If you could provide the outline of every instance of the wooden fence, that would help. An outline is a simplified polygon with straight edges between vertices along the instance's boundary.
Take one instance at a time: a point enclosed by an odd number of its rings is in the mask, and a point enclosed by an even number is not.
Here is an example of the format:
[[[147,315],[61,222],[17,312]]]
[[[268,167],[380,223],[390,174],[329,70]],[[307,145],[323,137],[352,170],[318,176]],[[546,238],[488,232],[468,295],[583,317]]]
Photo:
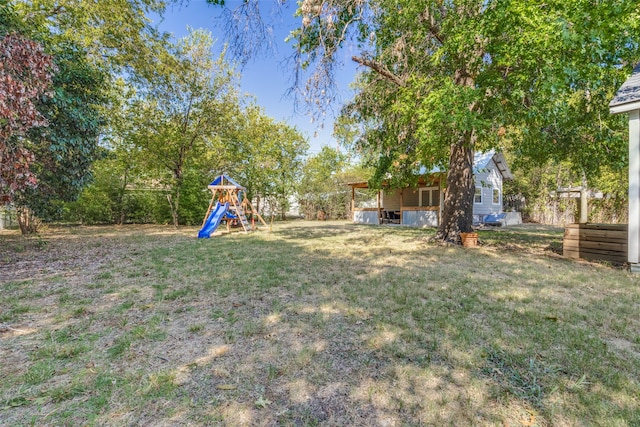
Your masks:
[[[628,235],[628,225],[624,224],[597,224],[587,223],[585,224],[571,224],[566,226],[563,241],[563,256],[574,259],[581,258],[595,260],[603,260],[623,263],[627,261]]]

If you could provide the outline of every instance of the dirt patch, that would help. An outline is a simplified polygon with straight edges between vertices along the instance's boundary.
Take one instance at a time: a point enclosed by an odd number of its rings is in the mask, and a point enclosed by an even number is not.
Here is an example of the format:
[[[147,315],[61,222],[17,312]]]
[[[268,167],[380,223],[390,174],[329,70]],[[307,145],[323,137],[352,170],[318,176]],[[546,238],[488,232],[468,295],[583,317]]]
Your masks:
[[[78,276],[90,276],[101,267],[125,258],[126,254],[131,252],[131,242],[126,239],[133,235],[161,235],[190,234],[192,229],[181,231],[163,226],[154,226],[142,225],[119,227],[110,226],[100,227],[49,227],[40,235],[29,237],[20,236],[19,231],[5,230],[0,231],[0,281],[34,280],[47,278],[71,272]]]

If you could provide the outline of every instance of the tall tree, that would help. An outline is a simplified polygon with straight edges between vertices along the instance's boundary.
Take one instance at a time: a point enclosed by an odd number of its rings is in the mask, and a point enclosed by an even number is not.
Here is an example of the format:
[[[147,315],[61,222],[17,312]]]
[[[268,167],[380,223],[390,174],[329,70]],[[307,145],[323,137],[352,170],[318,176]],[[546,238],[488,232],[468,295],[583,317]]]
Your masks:
[[[290,198],[294,195],[302,165],[302,157],[308,148],[308,143],[298,130],[282,122],[278,122],[267,116],[261,108],[251,104],[245,109],[240,117],[236,117],[235,121],[242,124],[230,136],[234,142],[226,151],[225,156],[234,162],[230,170],[247,188],[249,197],[255,199],[260,207],[261,202],[266,199],[274,209],[278,208],[283,219],[290,205]]]
[[[53,53],[54,62],[58,70],[53,78],[51,95],[38,103],[38,107],[51,126],[30,130],[25,145],[34,153],[35,159],[32,168],[38,180],[37,186],[25,189],[16,197],[15,203],[23,213],[20,218],[23,231],[32,232],[38,231],[28,224],[37,224],[33,219],[34,214],[43,219],[55,219],[60,217],[62,202],[75,200],[82,189],[91,179],[90,165],[100,156],[98,140],[104,123],[102,106],[105,102],[107,77],[104,71],[98,68],[87,60],[86,52],[71,43],[51,43],[49,51]]]
[[[147,66],[157,61],[157,53],[165,51],[164,44],[170,36],[160,33],[152,24],[149,14],[154,13],[162,15],[168,2],[161,0],[105,0],[100,2],[80,0],[14,0],[15,8],[20,17],[32,27],[39,31],[53,34],[87,52],[93,62],[116,71],[126,69],[130,72],[143,73],[153,69]]]
[[[338,150],[325,146],[320,152],[307,158],[303,168],[302,178],[298,190],[300,204],[307,218],[313,218],[318,211],[323,211],[331,218],[333,213],[344,207],[344,203],[338,203],[338,207],[334,202],[341,199],[335,195],[346,194],[345,182],[342,182],[341,177],[348,165],[348,159],[346,155]]]
[[[167,38],[151,26],[147,13],[162,13],[166,3],[153,0],[88,2],[76,0],[61,2],[53,0],[19,1],[1,5],[2,16],[10,16],[11,20],[3,18],[2,24],[40,42],[59,70],[52,81],[51,96],[40,101],[36,106],[49,123],[48,128],[32,129],[23,141],[34,162],[30,179],[34,184],[20,193],[15,201],[19,209],[26,213],[19,217],[29,223],[34,214],[46,217],[55,217],[59,212],[60,202],[73,200],[91,177],[90,166],[98,155],[98,139],[108,114],[104,114],[107,86],[113,82],[109,77],[119,74],[129,76],[144,74],[150,70],[157,53],[164,51],[163,43]],[[22,230],[37,231],[31,227],[20,222]]]
[[[277,123],[272,129],[271,135],[272,143],[267,146],[267,151],[269,170],[268,180],[270,192],[266,193],[273,196],[280,211],[281,219],[286,219],[286,215],[291,205],[291,199],[295,194],[303,163],[302,156],[308,148],[308,144],[297,130],[283,123]]]
[[[16,193],[25,188],[35,186],[37,181],[31,167],[35,156],[25,145],[25,139],[30,129],[48,125],[47,120],[37,108],[38,99],[44,95],[51,83],[51,78],[54,67],[51,56],[44,53],[41,45],[15,33],[5,34],[0,33],[0,83],[0,202],[4,204],[12,202]]]
[[[639,10],[637,3],[623,0],[529,1],[468,0],[452,1],[428,0],[303,0],[298,8],[302,26],[291,34],[297,43],[297,71],[314,70],[303,91],[314,101],[332,95],[332,79],[339,62],[337,52],[350,40],[361,50],[353,59],[365,69],[357,98],[344,112],[365,124],[365,131],[356,146],[377,158],[377,182],[389,172],[406,177],[422,166],[442,165],[447,168],[447,189],[438,238],[453,242],[459,241],[459,233],[470,230],[472,224],[473,188],[472,160],[474,151],[501,148],[508,140],[517,149],[540,159],[570,153],[577,159],[591,160],[585,167],[598,169],[597,157],[620,159],[621,155],[603,156],[610,147],[619,154],[619,120],[612,128],[603,118],[606,107],[600,101],[618,85],[608,86],[613,82],[621,82],[622,76],[638,60]],[[601,120],[585,120],[584,108],[592,112],[589,117]],[[324,104],[318,103],[313,106],[321,112]],[[611,141],[602,148],[599,140]],[[579,145],[581,137],[589,144]]]
[[[210,33],[197,29],[179,42],[173,55],[164,57],[152,76],[142,81],[138,87],[138,94],[129,107],[137,128],[132,136],[137,147],[143,151],[148,168],[165,174],[164,184],[168,190],[167,197],[171,207],[174,225],[179,226],[180,195],[186,169],[208,156],[225,142],[225,122],[240,110],[237,94],[234,71],[225,60],[224,53],[216,59],[212,57],[211,49],[213,42]]]

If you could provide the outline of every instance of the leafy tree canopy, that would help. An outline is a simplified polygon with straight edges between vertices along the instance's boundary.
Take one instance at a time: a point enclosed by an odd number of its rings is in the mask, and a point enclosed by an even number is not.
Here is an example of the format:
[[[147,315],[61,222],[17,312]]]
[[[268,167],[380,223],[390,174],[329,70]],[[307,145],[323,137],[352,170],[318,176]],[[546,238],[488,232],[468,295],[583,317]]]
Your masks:
[[[301,4],[302,27],[295,32],[301,67],[314,66],[320,70],[331,70],[338,50],[347,40],[356,41],[361,52],[352,58],[366,69],[358,81],[359,91],[355,100],[344,109],[344,114],[365,127],[355,146],[373,159],[377,167],[376,182],[380,182],[388,172],[395,176],[410,176],[421,166],[443,165],[448,168],[447,193],[439,237],[456,242],[458,232],[470,230],[473,190],[471,158],[473,151],[509,148],[541,162],[551,157],[572,159],[575,166],[594,173],[604,164],[621,164],[624,160],[621,120],[607,115],[608,100],[639,57],[639,5],[626,1],[523,2],[472,0],[451,2],[431,1],[387,1],[304,0]],[[322,88],[326,71],[318,73],[313,87]]]
[[[7,33],[8,27],[3,27],[0,32],[0,203],[6,204],[13,201],[16,193],[25,188],[36,186],[36,179],[31,168],[34,154],[25,147],[25,137],[30,129],[48,125],[47,120],[37,108],[38,99],[45,94],[51,83],[51,76],[55,69],[51,56],[45,53],[41,45],[16,33]],[[3,24],[11,22],[9,10],[3,7],[0,11]]]

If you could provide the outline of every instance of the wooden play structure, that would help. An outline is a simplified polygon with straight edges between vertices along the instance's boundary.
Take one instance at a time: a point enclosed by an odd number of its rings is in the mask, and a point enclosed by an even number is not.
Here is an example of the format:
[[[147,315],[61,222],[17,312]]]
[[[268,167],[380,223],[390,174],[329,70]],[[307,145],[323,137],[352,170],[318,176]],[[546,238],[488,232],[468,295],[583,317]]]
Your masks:
[[[211,200],[203,221],[202,228],[199,232],[198,238],[209,238],[222,222],[226,222],[227,230],[230,233],[232,225],[241,228],[246,233],[257,228],[255,223],[256,219],[266,226],[268,226],[259,213],[255,210],[246,196],[246,188],[237,183],[229,177],[224,175],[221,175],[212,181],[208,188],[212,193]]]

